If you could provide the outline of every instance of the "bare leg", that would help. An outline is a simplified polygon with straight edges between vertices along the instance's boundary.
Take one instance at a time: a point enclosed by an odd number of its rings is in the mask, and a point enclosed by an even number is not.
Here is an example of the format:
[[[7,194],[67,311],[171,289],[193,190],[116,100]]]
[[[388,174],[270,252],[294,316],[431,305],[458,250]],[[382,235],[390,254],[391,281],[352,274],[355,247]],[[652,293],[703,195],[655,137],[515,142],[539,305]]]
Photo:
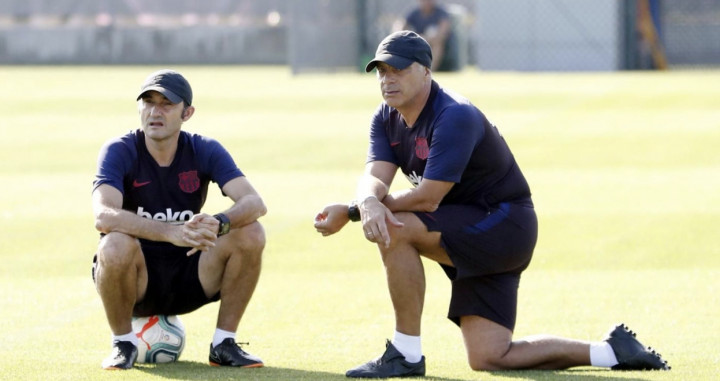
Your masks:
[[[204,290],[207,296],[212,296],[219,290],[221,294],[221,301],[217,323],[217,328],[235,333],[257,284],[261,270],[262,254],[265,244],[265,234],[262,226],[258,221],[244,227],[232,230],[226,235],[218,239],[216,247],[210,251],[202,254],[199,266],[199,277]]]
[[[546,335],[534,336],[512,341],[512,332],[506,328],[496,323],[478,316],[462,316],[461,321],[461,328],[467,351],[468,361],[472,369],[477,370],[543,369],[564,369],[575,366],[590,365],[590,343]]]
[[[383,262],[385,266],[388,286],[395,313],[397,331],[412,336],[419,336],[421,332],[421,317],[424,305],[425,283],[425,278],[423,265],[416,250],[407,244],[401,244],[394,247],[389,251],[382,251]]]
[[[503,326],[478,316],[462,316],[461,327],[465,342],[470,366],[476,370],[525,369],[563,369],[575,366],[590,365],[590,343],[547,335],[530,337],[512,342],[512,332]],[[399,213],[395,216],[405,224],[402,228],[388,226],[391,237],[391,245],[388,249],[379,244],[388,279],[388,285],[396,316],[396,329],[400,332],[415,336],[419,336],[425,288],[425,277],[419,254],[445,265],[453,265],[448,255],[440,245],[440,232],[428,232],[425,226],[413,213]]]
[[[115,335],[120,335],[132,332],[132,313],[135,303],[143,298],[147,288],[148,277],[144,259],[138,241],[133,237],[120,233],[113,232],[106,235],[101,239],[97,253],[98,261],[95,274],[97,290],[102,300],[110,328]]]
[[[471,368],[477,370],[542,369],[563,369],[575,366],[590,365],[590,343],[546,335],[529,337],[512,342],[512,331],[496,323],[478,316],[462,316],[461,327]],[[391,244],[389,248],[379,245],[386,269],[390,293],[396,317],[396,328],[399,332],[415,336],[419,336],[425,289],[425,280],[423,268],[419,254],[440,263],[452,266],[451,260],[440,244],[440,232],[428,232],[425,226],[413,213],[399,213],[395,216],[405,224],[402,228],[388,226],[391,237]]]
[[[435,232],[429,233],[424,225],[413,213],[399,213],[395,216],[405,224],[401,229],[389,226],[391,237],[391,246],[385,249],[384,245],[378,245],[385,266],[388,286],[396,317],[396,331],[413,336],[421,336],[421,317],[424,305],[425,285],[424,267],[420,258],[420,253],[435,260],[450,263],[449,259],[440,246],[440,233]]]

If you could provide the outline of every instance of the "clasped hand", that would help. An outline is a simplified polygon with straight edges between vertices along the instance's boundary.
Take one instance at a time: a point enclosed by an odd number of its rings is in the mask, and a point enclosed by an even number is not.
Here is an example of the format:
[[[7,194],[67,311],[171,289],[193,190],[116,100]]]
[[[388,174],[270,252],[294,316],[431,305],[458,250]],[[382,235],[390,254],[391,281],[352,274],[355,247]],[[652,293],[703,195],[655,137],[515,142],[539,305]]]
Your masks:
[[[181,227],[179,242],[172,242],[178,246],[193,247],[187,253],[188,257],[198,252],[206,251],[214,247],[217,239],[217,234],[219,230],[219,224],[218,220],[209,214],[201,213],[192,216],[190,220],[185,222]]]

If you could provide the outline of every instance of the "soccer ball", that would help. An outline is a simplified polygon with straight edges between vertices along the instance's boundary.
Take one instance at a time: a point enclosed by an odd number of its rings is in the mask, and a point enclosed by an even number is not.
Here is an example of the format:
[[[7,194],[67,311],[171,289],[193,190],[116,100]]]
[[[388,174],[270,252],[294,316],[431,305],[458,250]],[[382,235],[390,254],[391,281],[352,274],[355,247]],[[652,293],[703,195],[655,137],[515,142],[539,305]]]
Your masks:
[[[185,327],[177,315],[154,315],[147,317],[134,317],[132,321],[133,330],[138,339],[138,355],[137,362],[142,363],[165,363],[177,361],[183,351],[185,343]]]

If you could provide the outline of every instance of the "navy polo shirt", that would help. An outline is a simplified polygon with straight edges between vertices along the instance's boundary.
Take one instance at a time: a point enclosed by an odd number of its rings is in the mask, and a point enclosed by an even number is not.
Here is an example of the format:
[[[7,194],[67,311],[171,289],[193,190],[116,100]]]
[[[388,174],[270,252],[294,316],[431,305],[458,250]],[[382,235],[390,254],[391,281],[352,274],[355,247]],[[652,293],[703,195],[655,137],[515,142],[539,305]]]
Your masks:
[[[177,224],[182,224],[200,211],[206,199],[209,182],[216,182],[221,189],[228,181],[243,175],[225,148],[215,140],[199,135],[181,131],[178,140],[178,148],[174,159],[168,167],[160,167],[146,148],[144,132],[139,129],[107,142],[100,151],[96,178],[93,183],[93,190],[103,184],[108,184],[119,190],[123,195],[123,208],[146,218]]]
[[[433,81],[428,101],[412,128],[408,128],[399,112],[384,102],[380,104],[372,119],[370,134],[370,144],[367,161],[386,161],[398,165],[410,182],[417,186],[423,178],[456,183],[440,204],[470,204],[490,208],[502,202],[530,198],[530,189],[508,146],[496,127],[491,124],[483,114],[465,98],[445,90]]]

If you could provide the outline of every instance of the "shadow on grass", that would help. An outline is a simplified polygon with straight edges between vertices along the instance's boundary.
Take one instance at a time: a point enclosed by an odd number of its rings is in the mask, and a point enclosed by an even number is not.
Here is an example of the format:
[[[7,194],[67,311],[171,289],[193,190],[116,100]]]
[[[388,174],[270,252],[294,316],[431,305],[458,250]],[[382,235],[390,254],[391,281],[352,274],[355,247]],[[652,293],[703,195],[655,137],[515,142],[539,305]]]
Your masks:
[[[337,373],[267,366],[262,368],[248,369],[241,369],[226,367],[211,367],[206,363],[187,361],[180,361],[172,364],[136,364],[133,370],[164,378],[174,380],[236,380],[241,379],[260,380],[348,380],[343,373]],[[515,378],[527,380],[581,380],[590,381],[613,380],[618,379],[618,372],[608,370],[592,369],[572,369],[560,371],[539,371],[535,370],[511,371],[477,372],[478,379],[483,379],[483,374],[505,378]],[[461,381],[460,379],[437,377],[429,375],[422,378],[412,378],[416,379],[443,381]],[[628,377],[628,373],[622,372],[623,380],[641,381],[648,378]],[[597,374],[601,372],[606,374]]]
[[[489,374],[500,377],[517,378],[527,380],[584,380],[588,381],[597,380],[617,380],[620,373],[624,376],[629,374],[621,371],[604,370],[599,368],[593,368],[591,369],[571,369],[559,371],[541,370],[509,371],[504,371],[486,372]],[[648,379],[646,378],[630,377],[621,377],[622,380],[640,381]],[[598,374],[598,372],[602,372],[607,374]]]
[[[316,371],[267,366],[262,368],[246,369],[240,369],[228,367],[211,367],[206,363],[187,361],[180,361],[175,363],[165,364],[136,364],[133,370],[164,378],[175,380],[236,380],[240,379],[255,380],[348,380],[343,373],[334,373],[323,371]],[[457,379],[428,376],[421,379],[443,381],[462,381]]]

